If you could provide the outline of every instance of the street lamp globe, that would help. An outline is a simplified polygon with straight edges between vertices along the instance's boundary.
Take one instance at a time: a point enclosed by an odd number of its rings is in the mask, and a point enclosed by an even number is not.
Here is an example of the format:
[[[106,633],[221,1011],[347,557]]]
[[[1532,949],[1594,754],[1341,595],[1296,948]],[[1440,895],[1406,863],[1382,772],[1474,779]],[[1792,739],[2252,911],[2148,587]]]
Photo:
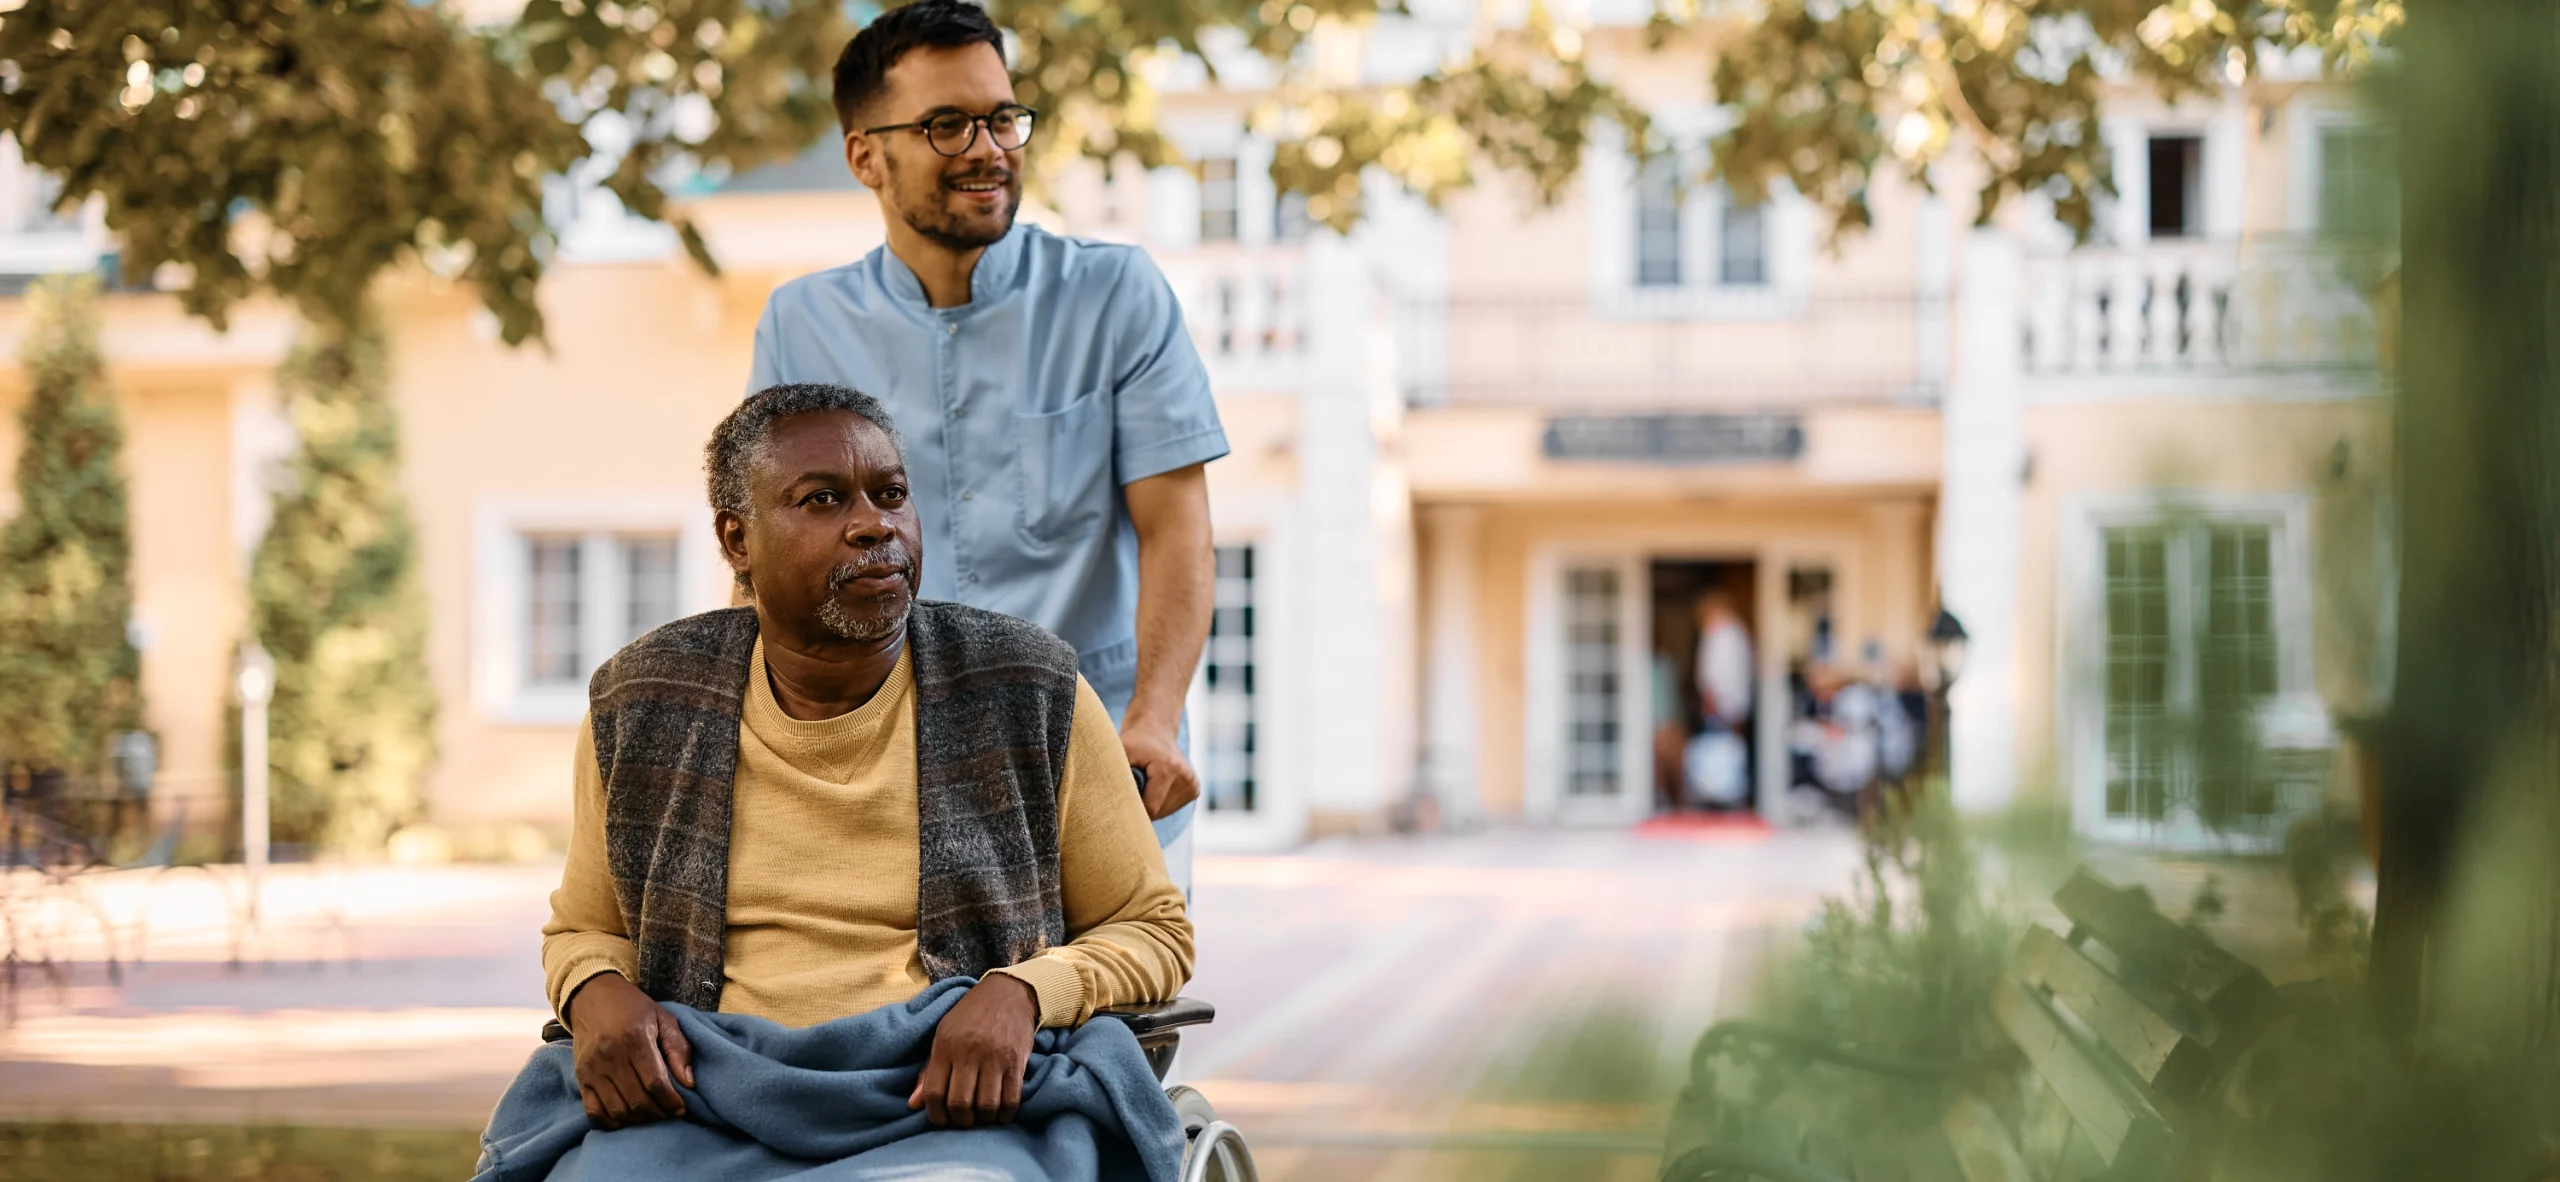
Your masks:
[[[265,705],[271,700],[275,685],[275,668],[273,660],[262,646],[253,642],[244,646],[239,653],[234,685],[243,705]]]
[[[1961,622],[1941,605],[1927,635],[1938,672],[1938,679],[1941,690],[1952,686],[1960,676],[1966,658],[1967,634]]]

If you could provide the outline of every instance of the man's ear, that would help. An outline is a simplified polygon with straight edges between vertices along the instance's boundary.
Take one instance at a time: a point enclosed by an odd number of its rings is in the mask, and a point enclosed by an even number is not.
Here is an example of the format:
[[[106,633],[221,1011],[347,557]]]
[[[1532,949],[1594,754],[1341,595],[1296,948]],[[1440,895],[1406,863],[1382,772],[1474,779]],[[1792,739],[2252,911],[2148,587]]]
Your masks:
[[[745,519],[734,511],[723,509],[715,512],[714,523],[715,534],[723,557],[736,576],[741,587],[745,587],[751,574],[750,563],[747,547],[747,524]]]
[[[850,132],[845,137],[844,145],[847,164],[852,174],[864,187],[876,192],[882,191],[886,184],[886,165],[882,155],[883,143],[875,137],[858,132]]]

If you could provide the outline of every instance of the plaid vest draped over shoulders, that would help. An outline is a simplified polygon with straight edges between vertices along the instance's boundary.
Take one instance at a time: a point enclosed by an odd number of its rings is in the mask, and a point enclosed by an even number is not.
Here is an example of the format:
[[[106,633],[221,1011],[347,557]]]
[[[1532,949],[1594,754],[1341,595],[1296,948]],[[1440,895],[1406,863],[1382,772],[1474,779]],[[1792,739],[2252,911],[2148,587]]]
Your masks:
[[[955,604],[919,600],[910,615],[907,637],[915,679],[920,861],[917,925],[921,966],[934,981],[1014,964],[1066,940],[1059,876],[1057,791],[1064,773],[1077,696],[1077,654],[1064,642],[1024,621]],[[636,948],[640,988],[655,999],[717,1011],[723,978],[732,799],[748,673],[759,624],[751,606],[713,611],[667,624],[632,643],[600,667],[590,685],[590,721],[605,799],[607,860],[627,934]]]

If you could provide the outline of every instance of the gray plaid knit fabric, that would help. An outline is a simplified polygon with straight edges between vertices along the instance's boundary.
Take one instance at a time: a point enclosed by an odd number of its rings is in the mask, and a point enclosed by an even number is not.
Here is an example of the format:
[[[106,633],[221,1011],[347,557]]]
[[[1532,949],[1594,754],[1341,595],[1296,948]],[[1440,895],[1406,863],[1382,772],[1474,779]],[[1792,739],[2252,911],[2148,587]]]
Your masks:
[[[920,867],[918,926],[920,960],[929,977],[975,976],[1025,959],[1066,939],[1058,873],[1057,790],[1063,777],[1077,696],[1076,654],[1063,641],[1024,621],[956,604],[919,600],[908,623],[916,699]],[[752,607],[708,612],[657,628],[603,664],[590,682],[591,726],[605,796],[607,860],[627,932],[637,951],[639,986],[652,997],[716,1012],[723,978],[731,806],[746,685],[758,624]]]

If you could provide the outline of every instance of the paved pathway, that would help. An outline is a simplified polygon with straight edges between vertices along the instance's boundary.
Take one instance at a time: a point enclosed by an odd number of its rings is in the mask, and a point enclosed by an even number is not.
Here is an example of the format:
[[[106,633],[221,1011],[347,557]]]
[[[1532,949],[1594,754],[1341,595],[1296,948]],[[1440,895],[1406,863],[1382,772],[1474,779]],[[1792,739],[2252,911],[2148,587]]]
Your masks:
[[[1201,858],[1196,881],[1201,963],[1190,993],[1216,1002],[1222,1019],[1187,1042],[1176,1068],[1253,1138],[1268,1179],[1649,1178],[1662,1114],[1688,1044],[1713,1017],[1737,1006],[1769,940],[1848,880],[1855,854],[1840,834],[1651,839],[1623,833],[1499,832],[1472,836],[1326,843],[1286,856]],[[260,926],[240,933],[243,967],[230,967],[235,936],[219,881],[201,873],[99,880],[87,889],[93,906],[44,905],[17,879],[11,921],[74,960],[59,978],[23,968],[0,1037],[0,1116],[476,1125],[530,1047],[543,1017],[537,937],[556,867],[333,871],[293,867],[274,875]],[[146,964],[110,982],[97,933],[100,913],[116,925],[129,955],[147,915]]]

